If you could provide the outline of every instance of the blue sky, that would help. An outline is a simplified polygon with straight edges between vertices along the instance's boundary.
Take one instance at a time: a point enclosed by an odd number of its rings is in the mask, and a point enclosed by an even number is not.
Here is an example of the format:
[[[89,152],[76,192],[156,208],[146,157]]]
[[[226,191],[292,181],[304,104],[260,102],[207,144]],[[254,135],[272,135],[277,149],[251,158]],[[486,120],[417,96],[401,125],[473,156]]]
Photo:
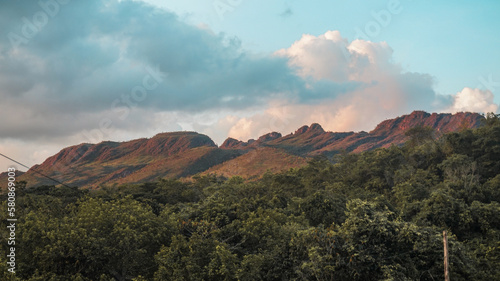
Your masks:
[[[360,1],[311,1],[290,0],[269,2],[258,0],[150,0],[138,1],[100,0],[78,1],[64,0],[43,0],[38,2],[3,1],[0,5],[0,119],[0,151],[30,166],[41,162],[64,147],[81,143],[95,143],[105,140],[121,141],[152,136],[160,132],[192,130],[208,135],[220,144],[228,137],[246,140],[274,131],[287,134],[304,125],[316,122],[331,131],[370,131],[381,121],[418,110],[451,113],[462,111],[497,112],[500,101],[500,56],[499,51],[500,1],[412,1],[408,0]],[[5,171],[12,164],[1,159],[0,170]]]
[[[394,2],[403,10],[398,14],[393,14],[388,25],[383,27],[378,35],[370,38],[374,41],[385,41],[393,48],[395,61],[409,71],[428,73],[436,78],[436,91],[440,94],[451,94],[461,91],[465,86],[475,87],[481,84],[479,77],[487,78],[491,74],[494,82],[500,81],[500,53],[498,49],[500,42],[499,30],[500,26],[500,1],[491,0],[479,1],[423,1],[402,0]],[[222,19],[218,15],[213,5],[218,1],[191,0],[185,1],[165,0],[148,0],[148,2],[174,11],[193,24],[205,24],[217,32],[223,32],[240,38],[244,47],[257,52],[270,52],[287,47],[304,34],[320,35],[329,30],[337,30],[349,40],[358,39],[356,28],[364,30],[370,21],[376,21],[371,13],[386,10],[390,1],[332,0],[304,1],[296,0],[286,1],[242,0],[234,6],[234,10],[225,12]],[[500,103],[500,95],[495,94],[495,102]],[[219,1],[226,4],[232,2]]]

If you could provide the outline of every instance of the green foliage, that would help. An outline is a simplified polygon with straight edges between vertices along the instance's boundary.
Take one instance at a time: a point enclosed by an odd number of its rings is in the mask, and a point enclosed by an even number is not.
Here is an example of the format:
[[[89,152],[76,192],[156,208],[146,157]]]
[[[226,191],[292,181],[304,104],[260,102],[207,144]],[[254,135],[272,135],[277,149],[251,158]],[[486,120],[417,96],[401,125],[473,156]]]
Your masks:
[[[19,188],[17,197],[19,222],[18,237],[18,266],[16,275],[7,274],[5,255],[0,256],[0,280],[323,280],[438,280],[443,278],[442,231],[448,230],[451,280],[500,280],[500,123],[497,115],[489,114],[481,128],[448,134],[435,141],[431,129],[423,127],[410,129],[407,134],[410,139],[406,145],[356,154],[338,153],[331,162],[325,157],[314,157],[306,167],[275,174],[268,172],[259,180],[247,181],[239,177],[227,179],[213,174],[194,177],[191,182],[174,179],[160,179],[154,182],[110,187],[90,191],[73,188],[46,186],[31,189]],[[6,205],[0,209],[1,228],[6,229]],[[3,253],[6,249],[6,236],[2,234],[0,241]],[[7,194],[1,193],[5,203]]]
[[[41,276],[75,276],[79,274],[89,277],[99,276],[103,273],[118,280],[124,280],[140,274],[147,276],[149,271],[156,267],[153,260],[153,255],[166,240],[168,231],[162,230],[161,224],[157,216],[153,214],[150,208],[128,197],[120,200],[104,201],[98,198],[84,198],[73,204],[67,206],[68,213],[60,217],[56,217],[35,211],[28,212],[20,226],[20,256],[30,257],[30,260],[20,260],[19,265],[22,272],[20,276],[26,277],[41,274]]]
[[[426,126],[417,126],[419,127],[415,127],[411,128],[405,132],[405,136],[409,137],[409,141],[407,143],[408,145],[413,146],[418,146],[424,144],[425,142],[432,141],[434,138],[434,130],[432,127]]]
[[[304,214],[310,225],[315,226],[322,225],[327,226],[333,223],[340,224],[345,220],[346,202],[344,198],[328,191],[321,190],[303,199],[299,199],[298,204],[298,208],[301,214]]]
[[[237,257],[229,250],[227,245],[216,240],[210,234],[206,235],[195,233],[188,238],[182,235],[173,236],[170,246],[166,247],[164,246],[156,256],[157,263],[159,264],[159,268],[155,275],[155,280],[235,280]]]

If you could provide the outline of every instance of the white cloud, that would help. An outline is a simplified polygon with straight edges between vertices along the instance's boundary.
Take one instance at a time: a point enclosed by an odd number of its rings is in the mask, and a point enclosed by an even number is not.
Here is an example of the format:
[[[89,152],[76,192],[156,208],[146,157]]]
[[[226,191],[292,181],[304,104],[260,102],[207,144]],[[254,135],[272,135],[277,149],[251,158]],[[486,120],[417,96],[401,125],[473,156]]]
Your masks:
[[[340,32],[336,31],[329,31],[324,34],[319,36],[315,36],[307,34],[303,35],[301,39],[295,42],[290,48],[277,51],[276,55],[288,57],[291,66],[298,68],[298,74],[304,77],[310,76],[316,79],[327,79],[335,81],[344,81],[348,80],[349,56],[349,52],[347,49],[347,40],[341,37]]]
[[[475,112],[486,113],[490,112],[497,113],[499,106],[493,102],[494,97],[491,91],[487,90],[474,89],[465,87],[462,91],[453,96],[452,101],[452,105],[444,111],[453,113],[466,111]]]
[[[229,135],[244,140],[251,137],[256,139],[260,134],[272,131],[270,124],[277,119],[275,112],[286,112],[288,122],[282,122],[277,131],[285,134],[295,131],[299,126],[314,123],[320,123],[324,129],[332,131],[350,131],[371,130],[382,120],[404,114],[416,109],[422,109],[432,111],[437,109],[432,106],[438,98],[433,89],[433,78],[426,74],[404,72],[400,66],[392,61],[393,50],[384,42],[379,43],[361,40],[350,42],[337,31],[330,31],[318,36],[306,35],[286,49],[278,50],[275,55],[288,58],[290,66],[296,69],[297,73],[307,81],[310,88],[309,95],[317,95],[322,83],[333,82],[343,85],[350,83],[362,86],[350,89],[342,93],[328,95],[327,91],[316,100],[312,97],[306,97],[298,101],[290,99],[280,104],[269,103],[264,111],[251,117],[241,118],[229,131]],[[263,131],[263,127],[271,130]]]

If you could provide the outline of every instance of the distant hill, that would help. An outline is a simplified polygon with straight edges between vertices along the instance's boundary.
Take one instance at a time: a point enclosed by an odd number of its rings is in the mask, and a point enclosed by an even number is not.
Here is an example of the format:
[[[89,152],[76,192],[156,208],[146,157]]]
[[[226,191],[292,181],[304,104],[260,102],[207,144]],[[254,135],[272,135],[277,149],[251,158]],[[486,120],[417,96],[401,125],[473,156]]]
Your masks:
[[[26,180],[29,186],[55,183],[48,179],[38,176],[33,170],[39,171],[68,185],[73,185],[85,187],[94,187],[104,184],[119,184],[133,182],[151,181],[161,177],[186,177],[203,171],[210,167],[241,155],[240,151],[219,149],[210,138],[204,135],[192,132],[175,132],[159,134],[149,139],[144,138],[125,142],[112,142],[108,141],[97,144],[82,144],[66,148],[45,160],[41,165],[35,165],[23,175],[18,180]]]
[[[97,186],[150,181],[160,177],[189,177],[199,173],[215,173],[229,177],[237,175],[247,178],[259,177],[268,170],[274,172],[302,166],[312,157],[319,155],[331,156],[342,151],[359,152],[402,144],[407,140],[405,133],[408,129],[418,126],[429,126],[433,128],[437,138],[442,134],[466,128],[479,128],[484,117],[476,113],[438,114],[431,114],[421,111],[414,111],[413,113],[381,122],[372,132],[327,132],[317,123],[301,127],[291,134],[283,136],[277,132],[271,132],[260,137],[256,140],[241,141],[229,137],[219,148],[208,136],[192,132],[183,132],[161,133],[149,139],[145,138],[123,142],[114,142],[108,141],[95,144],[81,144],[65,148],[58,153],[45,160],[42,164],[34,166],[24,174],[18,176],[18,180],[28,181],[28,187],[55,183],[37,174],[35,170],[58,180],[66,184],[89,188]],[[3,185],[5,175],[0,175],[0,179]]]

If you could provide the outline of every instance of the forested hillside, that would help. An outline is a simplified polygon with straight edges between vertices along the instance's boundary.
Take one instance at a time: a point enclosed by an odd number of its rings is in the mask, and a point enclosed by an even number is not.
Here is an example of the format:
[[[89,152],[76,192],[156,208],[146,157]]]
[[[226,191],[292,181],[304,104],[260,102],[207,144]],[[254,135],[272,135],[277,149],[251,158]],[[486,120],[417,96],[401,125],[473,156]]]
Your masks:
[[[436,140],[430,127],[416,127],[405,132],[410,139],[405,145],[373,150],[357,154],[340,153],[332,161],[321,156],[316,157],[305,166],[280,173],[266,173],[261,179],[248,182],[239,177],[225,178],[214,174],[195,176],[193,182],[183,182],[177,179],[160,179],[154,182],[107,187],[97,190],[49,186],[22,188],[23,182],[18,183],[17,274],[8,274],[6,266],[7,235],[2,231],[0,263],[0,280],[364,280],[443,280],[443,230],[448,230],[451,280],[500,280],[500,119],[493,114],[489,114],[480,128],[463,130],[447,134]],[[6,229],[6,204],[2,204],[1,228]],[[5,192],[1,202],[7,202]]]
[[[453,114],[443,113],[428,113],[421,111],[415,111],[410,114],[383,121],[372,132],[327,132],[317,123],[301,127],[294,132],[284,136],[276,132],[267,133],[256,140],[251,139],[245,142],[229,138],[219,148],[209,136],[193,132],[171,132],[158,134],[151,138],[144,138],[121,142],[106,141],[96,144],[85,143],[64,148],[58,153],[48,158],[42,164],[33,166],[17,179],[27,181],[27,187],[34,187],[55,183],[50,179],[39,174],[41,173],[66,184],[83,188],[98,188],[103,185],[118,185],[149,182],[160,178],[189,178],[199,173],[206,174],[214,173],[227,177],[240,176],[246,179],[259,178],[268,170],[280,172],[293,168],[303,167],[311,157],[321,155],[331,157],[341,151],[360,152],[403,144],[407,139],[405,133],[409,128],[422,126],[434,128],[434,137],[466,128],[477,128],[485,118],[478,113],[462,112]],[[7,181],[6,173],[0,173],[0,188],[5,188],[3,183]]]

